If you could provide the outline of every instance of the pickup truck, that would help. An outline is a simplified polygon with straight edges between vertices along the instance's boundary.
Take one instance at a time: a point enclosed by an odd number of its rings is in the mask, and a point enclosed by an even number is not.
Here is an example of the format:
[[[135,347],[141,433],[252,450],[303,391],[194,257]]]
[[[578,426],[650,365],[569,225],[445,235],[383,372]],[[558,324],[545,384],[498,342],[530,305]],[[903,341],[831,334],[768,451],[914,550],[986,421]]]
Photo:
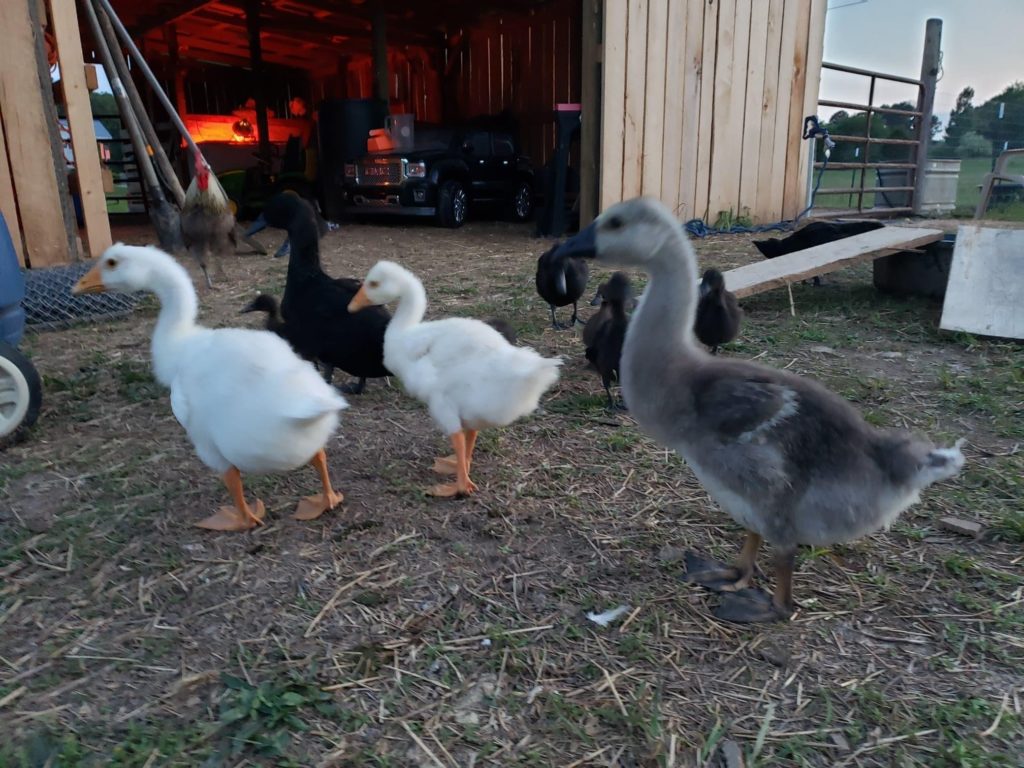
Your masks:
[[[535,190],[534,171],[529,159],[522,154],[511,133],[477,128],[446,128],[417,124],[412,150],[368,154],[357,162],[344,164],[344,202],[346,212],[358,216],[381,214],[433,217],[440,226],[454,228],[463,226],[471,209],[475,213],[484,209],[497,209],[515,221],[527,221],[533,213]]]

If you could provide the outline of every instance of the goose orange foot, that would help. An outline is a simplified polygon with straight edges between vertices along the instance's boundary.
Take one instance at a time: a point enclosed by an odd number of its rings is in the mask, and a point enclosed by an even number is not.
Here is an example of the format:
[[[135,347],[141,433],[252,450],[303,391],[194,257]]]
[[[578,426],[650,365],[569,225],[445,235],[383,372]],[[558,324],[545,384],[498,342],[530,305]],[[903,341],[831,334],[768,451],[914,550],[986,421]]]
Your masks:
[[[328,511],[333,509],[343,502],[344,497],[342,493],[334,491],[330,481],[325,451],[321,448],[309,462],[318,472],[322,485],[322,493],[307,497],[300,501],[292,518],[296,520],[304,521],[315,520]]]
[[[323,493],[303,498],[298,504],[292,518],[296,520],[305,521],[314,520],[341,504],[344,499],[343,493],[331,491],[328,497]]]
[[[431,496],[447,498],[470,495],[478,490],[478,486],[472,481],[467,479],[463,485],[458,482],[438,484],[427,489],[426,493]]]
[[[457,458],[453,455],[446,457],[440,457],[436,458],[432,467],[433,472],[440,475],[452,475],[457,473]]]
[[[222,506],[212,515],[195,523],[194,526],[210,530],[229,532],[238,532],[250,530],[262,524],[265,516],[265,508],[263,502],[257,499],[253,505],[253,511],[248,508],[241,510],[231,506]]]

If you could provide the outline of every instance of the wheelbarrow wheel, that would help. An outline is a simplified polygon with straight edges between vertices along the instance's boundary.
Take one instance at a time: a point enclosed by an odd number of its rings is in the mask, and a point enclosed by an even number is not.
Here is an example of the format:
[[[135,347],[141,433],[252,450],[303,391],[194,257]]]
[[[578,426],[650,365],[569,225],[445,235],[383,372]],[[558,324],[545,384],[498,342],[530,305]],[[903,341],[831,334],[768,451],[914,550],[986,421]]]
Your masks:
[[[17,440],[37,421],[42,401],[42,386],[39,374],[29,359],[16,348],[6,342],[0,341],[0,445]]]

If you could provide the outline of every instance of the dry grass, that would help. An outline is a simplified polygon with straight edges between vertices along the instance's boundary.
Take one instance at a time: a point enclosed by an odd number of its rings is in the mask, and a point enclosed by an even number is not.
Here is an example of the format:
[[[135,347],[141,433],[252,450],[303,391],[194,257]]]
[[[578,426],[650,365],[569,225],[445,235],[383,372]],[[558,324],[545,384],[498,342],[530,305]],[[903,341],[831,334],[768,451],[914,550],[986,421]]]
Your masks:
[[[551,331],[532,282],[535,257],[545,247],[524,228],[480,222],[457,234],[428,227],[352,226],[327,236],[324,259],[331,273],[361,275],[378,257],[400,260],[424,277],[433,313],[509,317],[525,342],[568,361],[542,412],[510,428],[482,436],[474,475],[483,492],[461,502],[426,499],[430,459],[446,447],[419,405],[377,381],[344,413],[342,430],[328,447],[332,476],[347,497],[343,510],[307,525],[286,517],[297,496],[317,488],[313,470],[247,482],[266,503],[270,524],[247,535],[212,535],[188,525],[224,500],[221,485],[196,459],[161,390],[149,377],[148,336],[156,309],[150,304],[128,319],[33,336],[28,348],[47,381],[44,413],[30,440],[3,453],[0,482],[0,765],[665,766],[723,765],[1018,766],[1024,737],[1024,580],[1021,576],[1024,365],[1019,346],[937,333],[937,306],[880,297],[864,268],[833,276],[822,289],[794,286],[795,318],[784,291],[747,300],[745,335],[726,352],[816,376],[858,404],[875,423],[906,425],[942,440],[967,435],[970,466],[958,480],[935,488],[890,531],[849,546],[803,552],[796,584],[801,610],[787,625],[749,628],[724,625],[712,618],[713,596],[681,581],[680,549],[692,546],[727,558],[739,544],[740,531],[718,511],[680,460],[638,433],[628,416],[606,416],[598,379],[584,368],[577,333]],[[285,263],[241,255],[226,264],[231,282],[201,296],[204,322],[214,325],[254,323],[236,312],[256,290],[281,290]],[[696,244],[708,264],[733,265],[755,258],[747,239],[729,236]],[[947,513],[982,521],[987,533],[978,541],[943,531],[936,520]],[[584,617],[622,604],[631,608],[607,629]]]

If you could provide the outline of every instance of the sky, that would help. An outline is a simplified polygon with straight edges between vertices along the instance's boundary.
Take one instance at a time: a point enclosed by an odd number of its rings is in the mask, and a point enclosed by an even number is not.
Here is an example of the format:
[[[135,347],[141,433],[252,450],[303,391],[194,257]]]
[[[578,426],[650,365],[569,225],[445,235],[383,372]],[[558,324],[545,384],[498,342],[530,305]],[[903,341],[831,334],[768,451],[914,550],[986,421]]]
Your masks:
[[[935,99],[935,114],[945,123],[960,91],[969,84],[976,90],[974,104],[979,105],[1015,81],[1024,79],[1024,48],[1019,41],[1024,26],[1024,0],[828,0],[823,61],[915,78],[920,76],[926,21],[930,18],[942,19],[942,66]],[[824,99],[867,104],[868,79],[824,70],[819,97]],[[875,104],[905,100],[916,101],[916,90],[911,86],[884,86],[879,82]],[[821,109],[821,117],[826,117],[832,110]]]

